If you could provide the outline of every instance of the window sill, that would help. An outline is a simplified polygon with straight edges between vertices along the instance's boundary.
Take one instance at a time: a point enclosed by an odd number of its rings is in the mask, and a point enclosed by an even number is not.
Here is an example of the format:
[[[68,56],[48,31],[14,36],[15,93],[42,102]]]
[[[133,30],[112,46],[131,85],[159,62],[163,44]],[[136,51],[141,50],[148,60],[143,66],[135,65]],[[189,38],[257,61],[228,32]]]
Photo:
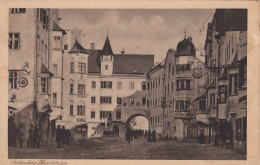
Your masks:
[[[40,93],[40,95],[45,95],[52,96],[50,94],[46,93]]]

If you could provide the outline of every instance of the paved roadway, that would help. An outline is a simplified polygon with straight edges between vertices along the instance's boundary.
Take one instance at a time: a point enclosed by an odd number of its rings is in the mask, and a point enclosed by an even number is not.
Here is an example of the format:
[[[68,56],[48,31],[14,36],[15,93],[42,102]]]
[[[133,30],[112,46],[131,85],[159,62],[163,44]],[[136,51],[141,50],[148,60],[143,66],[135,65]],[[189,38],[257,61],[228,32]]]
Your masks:
[[[56,143],[43,143],[40,149],[36,148],[19,148],[9,147],[9,158],[14,158],[19,159],[23,158],[28,159],[156,159],[179,160],[229,160],[246,159],[246,157],[238,152],[232,149],[223,149],[219,147],[215,146],[203,145],[197,143],[191,142],[182,142],[170,141],[158,140],[156,143],[152,142],[146,142],[146,138],[136,139],[130,143],[132,144],[126,144],[124,138],[112,137],[103,137],[101,138],[94,138],[84,142],[71,143],[70,146],[63,148],[65,149],[56,148]]]

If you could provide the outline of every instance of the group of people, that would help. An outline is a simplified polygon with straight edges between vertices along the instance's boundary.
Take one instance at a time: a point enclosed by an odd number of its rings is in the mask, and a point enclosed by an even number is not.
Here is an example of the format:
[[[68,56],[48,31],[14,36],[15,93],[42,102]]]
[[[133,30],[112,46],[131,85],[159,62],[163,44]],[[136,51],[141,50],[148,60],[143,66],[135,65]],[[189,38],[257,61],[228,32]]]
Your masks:
[[[67,145],[69,145],[71,134],[70,130],[69,129],[65,129],[65,125],[64,127],[63,125],[61,130],[60,126],[59,124],[56,130],[56,136],[57,148],[64,148],[65,143]]]
[[[154,130],[153,129],[152,133],[150,129],[147,134],[147,141],[150,142],[156,142],[156,131]]]
[[[145,130],[142,130],[138,129],[140,130],[135,129],[131,130],[132,129],[127,129],[126,134],[126,141],[129,145],[131,140],[132,141],[133,139],[137,139],[142,137],[142,136],[146,137],[148,142],[156,142],[156,132],[154,129],[152,133],[151,130],[147,131],[148,130],[143,131]]]
[[[27,145],[28,149],[30,146],[31,148],[35,147],[40,148],[40,133],[39,128],[36,124],[33,128],[33,124],[31,124],[29,129],[28,132],[29,136],[27,141]]]

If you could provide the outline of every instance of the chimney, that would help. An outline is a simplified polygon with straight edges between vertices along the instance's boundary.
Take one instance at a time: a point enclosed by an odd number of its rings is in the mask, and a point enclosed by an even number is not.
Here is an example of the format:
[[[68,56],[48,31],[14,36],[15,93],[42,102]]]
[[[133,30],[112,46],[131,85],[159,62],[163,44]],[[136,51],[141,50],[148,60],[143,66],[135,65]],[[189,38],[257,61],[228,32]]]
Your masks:
[[[90,47],[92,51],[93,50],[95,49],[95,43],[91,43]]]
[[[124,54],[125,52],[124,48],[121,52],[121,54]]]

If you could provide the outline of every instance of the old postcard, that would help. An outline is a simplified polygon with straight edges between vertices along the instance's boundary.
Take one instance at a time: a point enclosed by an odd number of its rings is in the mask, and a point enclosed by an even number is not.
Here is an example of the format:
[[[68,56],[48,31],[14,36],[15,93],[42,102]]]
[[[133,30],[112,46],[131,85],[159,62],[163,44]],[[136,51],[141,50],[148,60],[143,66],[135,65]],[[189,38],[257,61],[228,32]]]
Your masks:
[[[1,29],[1,80],[2,86],[1,103],[3,111],[1,117],[1,157],[4,164],[75,164],[74,160],[80,163],[100,163],[104,161],[108,164],[123,163],[137,163],[128,160],[142,161],[148,164],[156,164],[163,159],[167,163],[180,162],[189,164],[198,163],[203,164],[222,163],[226,160],[231,164],[259,164],[260,131],[259,124],[259,3],[238,1],[213,3],[214,1],[173,2],[145,1],[138,2],[113,1],[109,2],[99,1],[60,1],[49,3],[42,1],[34,1],[12,2],[2,1],[1,14],[3,14]],[[190,160],[201,160],[195,162]]]

